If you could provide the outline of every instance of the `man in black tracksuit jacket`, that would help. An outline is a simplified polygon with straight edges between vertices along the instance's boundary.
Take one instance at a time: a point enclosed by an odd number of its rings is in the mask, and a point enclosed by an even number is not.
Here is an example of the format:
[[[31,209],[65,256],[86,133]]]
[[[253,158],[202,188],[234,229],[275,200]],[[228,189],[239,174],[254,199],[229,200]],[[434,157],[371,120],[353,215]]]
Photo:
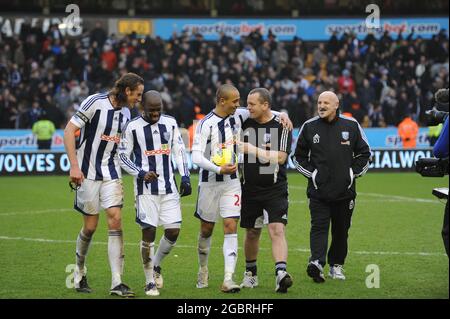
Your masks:
[[[346,279],[342,269],[347,253],[347,241],[356,194],[355,185],[355,178],[359,177],[366,173],[369,167],[370,149],[366,136],[356,120],[338,114],[339,101],[336,95],[330,91],[325,91],[318,98],[318,116],[306,121],[300,130],[296,149],[292,159],[298,171],[308,178],[307,194],[311,216],[310,244],[311,254],[307,270],[308,275],[316,282],[324,282],[323,268],[326,263],[329,226],[331,221],[332,242],[328,251],[328,262],[330,266],[329,276],[334,279]]]

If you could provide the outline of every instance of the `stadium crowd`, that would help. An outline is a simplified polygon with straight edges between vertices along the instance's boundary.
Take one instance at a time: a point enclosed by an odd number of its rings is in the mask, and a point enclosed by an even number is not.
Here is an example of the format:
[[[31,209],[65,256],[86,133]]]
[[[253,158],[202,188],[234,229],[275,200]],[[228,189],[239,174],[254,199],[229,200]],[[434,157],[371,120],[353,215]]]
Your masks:
[[[216,88],[221,84],[229,82],[237,86],[240,92],[243,107],[249,90],[258,87],[265,87],[272,93],[274,110],[286,110],[297,128],[314,113],[314,104],[320,92],[332,89],[340,98],[342,112],[349,113],[365,127],[396,126],[407,114],[425,126],[424,112],[433,105],[433,92],[449,85],[449,44],[447,31],[443,30],[431,39],[414,38],[412,34],[400,34],[393,38],[387,33],[377,40],[371,33],[363,41],[350,34],[333,34],[328,42],[306,42],[298,38],[282,43],[271,32],[265,40],[258,31],[238,40],[222,35],[219,41],[208,42],[199,34],[176,34],[168,41],[153,37],[140,38],[133,34],[121,37],[109,35],[100,24],[78,39],[63,37],[55,24],[44,35],[40,29],[23,24],[20,36],[10,38],[0,35],[0,128],[31,128],[43,110],[57,128],[62,128],[84,98],[96,92],[109,90],[114,79],[127,72],[135,72],[145,79],[145,90],[154,89],[162,93],[166,113],[175,116],[182,127],[189,127],[198,113],[206,114],[213,108]]]

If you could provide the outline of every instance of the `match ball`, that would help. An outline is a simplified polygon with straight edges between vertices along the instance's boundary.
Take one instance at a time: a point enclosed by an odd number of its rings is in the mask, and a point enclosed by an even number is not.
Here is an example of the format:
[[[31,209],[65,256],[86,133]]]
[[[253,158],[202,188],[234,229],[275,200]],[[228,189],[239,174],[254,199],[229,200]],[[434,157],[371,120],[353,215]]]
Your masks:
[[[237,162],[237,155],[232,150],[225,148],[222,149],[218,150],[219,151],[215,154],[214,154],[211,160],[215,165],[220,166],[228,164],[236,164]]]

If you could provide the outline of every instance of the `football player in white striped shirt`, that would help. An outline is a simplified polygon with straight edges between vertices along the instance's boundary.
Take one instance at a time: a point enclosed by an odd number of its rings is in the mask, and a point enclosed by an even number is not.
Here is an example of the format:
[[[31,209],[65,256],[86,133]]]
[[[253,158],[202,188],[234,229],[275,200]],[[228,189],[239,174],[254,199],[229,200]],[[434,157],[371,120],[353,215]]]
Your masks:
[[[147,91],[143,97],[143,115],[128,122],[123,132],[119,149],[119,156],[122,168],[135,177],[136,221],[142,228],[141,254],[146,281],[145,294],[152,296],[160,295],[158,289],[163,287],[160,264],[164,257],[168,255],[175,244],[179,234],[182,219],[180,203],[180,197],[192,194],[184,144],[175,119],[169,116],[161,115],[162,105],[162,99],[160,93],[156,91]],[[171,161],[172,156],[174,158],[181,176],[180,194],[178,193]],[[154,254],[154,244],[156,233],[156,229],[161,224],[165,230],[158,247],[156,254]],[[134,156],[134,160],[129,159],[132,153]]]
[[[71,182],[77,185],[74,208],[83,214],[84,224],[78,236],[76,247],[76,266],[74,276],[75,289],[79,292],[92,292],[87,282],[85,262],[91,239],[97,227],[100,207],[106,211],[109,232],[108,243],[108,254],[112,275],[112,280],[110,294],[133,298],[134,294],[127,285],[123,284],[121,278],[123,271],[124,256],[123,251],[123,240],[121,222],[121,209],[123,202],[123,192],[119,162],[116,154],[122,128],[125,121],[122,110],[123,107],[133,108],[135,104],[141,100],[144,87],[142,78],[134,73],[127,73],[117,80],[113,89],[108,93],[91,95],[82,102],[79,109],[66,126],[64,133],[64,142],[70,165],[70,176]],[[80,136],[77,142],[75,138],[75,132],[80,128]]]
[[[219,87],[216,93],[216,104],[215,109],[199,122],[196,129],[192,150],[193,163],[200,167],[197,206],[195,216],[201,220],[201,227],[198,239],[198,251],[200,268],[198,273],[197,288],[208,288],[208,259],[211,243],[211,237],[215,223],[219,217],[223,218],[224,236],[223,250],[225,266],[225,275],[221,290],[228,293],[240,292],[240,287],[233,280],[237,257],[238,242],[237,237],[237,222],[240,217],[241,199],[241,186],[238,176],[236,159],[238,155],[237,143],[242,125],[249,116],[248,110],[239,107],[240,97],[239,91],[232,85],[224,84]],[[214,164],[212,160],[216,154],[225,153],[231,153],[231,162],[220,166]],[[272,112],[277,115],[281,115],[284,124],[293,126],[286,115],[278,112]]]

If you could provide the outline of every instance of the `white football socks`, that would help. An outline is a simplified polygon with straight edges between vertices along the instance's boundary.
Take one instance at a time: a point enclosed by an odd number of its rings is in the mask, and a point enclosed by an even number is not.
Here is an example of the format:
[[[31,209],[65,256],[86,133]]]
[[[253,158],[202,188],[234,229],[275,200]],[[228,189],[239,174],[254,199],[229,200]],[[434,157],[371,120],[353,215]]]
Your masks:
[[[198,254],[199,264],[202,269],[206,268],[208,264],[208,258],[210,250],[212,236],[211,236],[207,238],[202,237],[201,233],[199,233],[198,240]]]
[[[153,263],[155,267],[160,266],[161,263],[164,258],[170,253],[171,249],[175,246],[176,242],[169,241],[169,240],[163,235],[160,240],[158,248],[154,259],[154,263]]]
[[[142,263],[143,263],[143,268],[146,280],[146,284],[147,286],[150,282],[154,282],[153,275],[153,268],[154,248],[154,244],[153,242],[149,242],[141,241],[140,247]]]
[[[88,253],[88,252],[92,237],[90,237],[86,236],[82,229],[79,233],[77,238],[76,245],[76,264],[78,268],[80,275],[83,276],[85,275],[84,267],[85,265],[85,259]]]
[[[223,250],[225,265],[225,276],[224,280],[232,280],[232,276],[235,270],[235,268],[237,260],[237,255],[238,241],[237,234],[225,234],[224,237]]]
[[[122,230],[109,230],[108,235],[108,254],[109,260],[112,276],[112,281],[111,288],[113,288],[120,284],[121,284],[121,274],[122,276],[124,258],[123,251],[123,241]]]

